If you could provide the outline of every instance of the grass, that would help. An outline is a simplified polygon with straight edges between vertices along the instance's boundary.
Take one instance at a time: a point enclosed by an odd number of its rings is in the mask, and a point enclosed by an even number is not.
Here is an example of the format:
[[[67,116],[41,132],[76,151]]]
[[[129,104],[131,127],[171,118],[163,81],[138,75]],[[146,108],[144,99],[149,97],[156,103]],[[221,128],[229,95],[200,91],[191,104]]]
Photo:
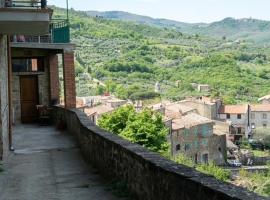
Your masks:
[[[253,150],[252,151],[254,155],[254,156],[259,157],[265,157],[270,156],[270,152],[268,151]]]

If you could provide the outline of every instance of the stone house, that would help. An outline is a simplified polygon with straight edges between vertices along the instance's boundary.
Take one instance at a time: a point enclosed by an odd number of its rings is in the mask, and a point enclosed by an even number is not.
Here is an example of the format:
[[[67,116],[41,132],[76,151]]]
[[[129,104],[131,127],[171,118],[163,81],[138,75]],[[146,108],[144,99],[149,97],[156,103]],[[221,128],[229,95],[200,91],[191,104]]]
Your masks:
[[[270,95],[266,95],[266,96],[259,98],[258,101],[259,102],[263,104],[270,104]]]
[[[256,132],[256,128],[269,128],[270,126],[270,104],[256,104],[254,105],[250,105],[251,113],[250,118],[251,128],[253,132]]]
[[[179,104],[196,109],[198,114],[207,118],[214,120],[218,119],[218,112],[219,108],[222,104],[222,101],[219,99],[213,99],[208,97],[202,96],[203,97],[195,98],[187,98],[184,100],[179,102]]]
[[[248,138],[249,137],[251,133],[250,124],[250,106],[248,105],[222,105],[219,109],[219,120],[220,120],[229,124],[230,126],[230,135],[232,136],[233,140],[234,141],[238,141],[242,138],[244,137]]]
[[[184,115],[180,118],[174,119],[172,121],[172,129],[170,138],[171,140],[172,155],[175,156],[180,153],[184,154],[192,159],[196,163],[207,163],[212,161],[220,165],[225,163],[226,159],[226,134],[218,135],[214,134],[213,130],[214,122],[211,120],[195,113],[189,113],[191,114]]]
[[[211,86],[207,84],[198,84],[197,88],[199,92],[210,92],[211,90]]]
[[[9,5],[4,0],[0,0],[0,77],[1,84],[0,95],[1,106],[0,143],[0,159],[8,154],[8,149],[12,150],[12,132],[14,124],[25,123],[35,123],[38,119],[38,114],[37,105],[42,105],[51,106],[59,103],[60,99],[60,90],[59,67],[62,66],[63,70],[63,79],[62,83],[64,95],[64,108],[72,108],[76,107],[74,56],[74,45],[70,43],[69,23],[66,19],[54,21],[52,18],[53,9],[47,8],[45,0],[35,3],[35,10],[32,4],[26,4],[22,7],[20,3],[15,1]],[[63,65],[60,65],[59,59]]]
[[[84,111],[91,121],[95,124],[97,124],[98,119],[104,114],[109,113],[115,110],[117,108],[114,108],[108,105],[97,105],[99,106],[85,108]]]

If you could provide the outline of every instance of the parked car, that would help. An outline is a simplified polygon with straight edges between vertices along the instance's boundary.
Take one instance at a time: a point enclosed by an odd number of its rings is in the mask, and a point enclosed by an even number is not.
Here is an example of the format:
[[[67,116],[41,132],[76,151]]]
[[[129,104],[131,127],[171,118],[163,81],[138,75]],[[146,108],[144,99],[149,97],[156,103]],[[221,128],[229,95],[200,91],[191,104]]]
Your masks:
[[[229,166],[234,167],[241,167],[242,165],[242,163],[236,160],[228,160],[227,162]]]

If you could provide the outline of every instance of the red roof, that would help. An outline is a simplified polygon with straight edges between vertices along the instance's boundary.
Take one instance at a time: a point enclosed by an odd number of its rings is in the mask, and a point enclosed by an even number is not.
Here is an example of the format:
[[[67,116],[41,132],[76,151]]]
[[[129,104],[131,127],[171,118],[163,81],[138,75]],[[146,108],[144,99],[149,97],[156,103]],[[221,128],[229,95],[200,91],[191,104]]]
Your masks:
[[[247,113],[248,107],[247,105],[224,105],[220,107],[219,112],[221,114],[243,114]]]

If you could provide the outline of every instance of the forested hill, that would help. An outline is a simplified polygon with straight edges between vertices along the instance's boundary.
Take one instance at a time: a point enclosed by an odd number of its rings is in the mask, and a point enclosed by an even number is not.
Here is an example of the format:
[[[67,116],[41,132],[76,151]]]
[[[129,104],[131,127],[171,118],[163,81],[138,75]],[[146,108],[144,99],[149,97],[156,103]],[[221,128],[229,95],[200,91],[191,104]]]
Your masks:
[[[236,40],[246,40],[255,42],[260,45],[270,45],[270,21],[266,21],[248,18],[244,19],[225,18],[224,20],[207,24],[208,23],[187,23],[164,19],[157,19],[145,16],[119,11],[110,11],[104,12],[92,11],[88,11],[87,14],[94,17],[98,16],[109,19],[128,21],[132,21],[138,23],[163,27],[173,28],[184,33],[195,34],[202,34],[213,37],[220,38],[225,37],[229,39]]]
[[[148,98],[155,97],[154,88],[156,82],[160,82],[161,88],[160,97],[177,100],[188,96],[195,96],[205,94],[199,93],[193,88],[191,83],[209,84],[212,88],[210,95],[223,98],[228,103],[233,103],[247,101],[256,101],[258,97],[270,93],[270,54],[268,48],[258,47],[247,41],[235,41],[227,38],[219,39],[215,39],[197,34],[188,34],[166,27],[160,27],[147,25],[138,23],[115,20],[110,20],[98,17],[89,17],[86,12],[81,12],[70,10],[70,17],[72,41],[77,45],[76,58],[76,73],[78,75],[84,72],[88,72],[91,76],[104,82],[108,87],[99,86],[98,89],[90,83],[83,83],[78,80],[78,95],[85,95],[101,93],[107,90],[121,98],[129,98],[133,99]],[[55,9],[55,17],[64,17],[66,11],[61,9]]]

